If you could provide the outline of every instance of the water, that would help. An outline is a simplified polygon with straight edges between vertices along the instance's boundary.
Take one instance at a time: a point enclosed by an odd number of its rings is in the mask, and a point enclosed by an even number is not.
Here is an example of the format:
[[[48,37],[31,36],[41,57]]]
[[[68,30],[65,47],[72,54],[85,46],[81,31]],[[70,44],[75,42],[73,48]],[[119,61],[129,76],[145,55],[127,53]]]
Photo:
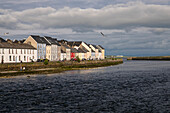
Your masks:
[[[85,70],[69,71],[62,73],[58,74],[40,75],[29,75],[32,77],[28,78],[25,76],[20,76],[9,78],[0,78],[0,112],[35,113],[40,112],[44,113],[51,112],[49,113],[60,112],[78,112],[76,113],[84,112],[88,113],[95,112],[100,113],[98,112],[129,113],[166,113],[170,112],[170,100],[169,102],[170,94],[170,62],[162,61],[125,61],[124,64],[119,65],[115,66],[96,68],[96,69]]]

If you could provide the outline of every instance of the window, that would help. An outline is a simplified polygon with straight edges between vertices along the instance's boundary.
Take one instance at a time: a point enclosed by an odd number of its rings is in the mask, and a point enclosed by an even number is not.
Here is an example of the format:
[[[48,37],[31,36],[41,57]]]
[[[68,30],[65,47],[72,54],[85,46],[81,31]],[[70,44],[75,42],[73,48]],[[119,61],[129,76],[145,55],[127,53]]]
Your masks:
[[[10,53],[10,48],[9,50],[9,55]]]
[[[14,54],[13,48],[12,50],[12,54]]]
[[[19,61],[21,61],[21,56],[19,56]]]
[[[27,54],[29,54],[29,50],[27,50]]]
[[[22,48],[21,50],[21,55],[22,53]]]
[[[16,50],[16,55],[17,53],[17,48]]]
[[[12,61],[11,56],[9,56],[9,61]]]
[[[24,61],[26,61],[26,56],[24,56]]]
[[[2,54],[4,54],[4,49],[2,49]]]
[[[32,56],[32,59],[34,59],[34,56]]]
[[[24,54],[26,54],[26,49],[24,49]]]
[[[13,56],[13,61],[15,61],[15,56]]]
[[[0,55],[1,53],[1,48],[0,50]]]
[[[33,53],[34,55],[34,51],[33,49]]]

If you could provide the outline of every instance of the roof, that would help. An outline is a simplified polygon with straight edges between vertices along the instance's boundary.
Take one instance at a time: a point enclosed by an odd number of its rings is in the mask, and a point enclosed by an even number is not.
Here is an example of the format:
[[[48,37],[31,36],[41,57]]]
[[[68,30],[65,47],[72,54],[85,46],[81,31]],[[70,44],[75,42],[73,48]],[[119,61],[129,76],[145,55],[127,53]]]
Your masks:
[[[67,43],[69,41],[65,40],[58,40],[58,43]]]
[[[98,49],[96,45],[94,45],[90,44],[96,49]]]
[[[68,45],[62,44],[60,45],[66,48],[66,49],[70,49],[70,47],[66,46]]]
[[[57,39],[53,39],[53,38],[48,36],[44,36],[44,37],[50,44],[54,44],[60,46],[60,45],[57,41]]]
[[[105,49],[100,45],[96,45],[98,46],[102,49]]]
[[[85,52],[80,48],[78,48],[78,52],[81,53],[87,53]]]
[[[96,52],[92,49],[91,50],[92,52]]]
[[[85,47],[80,48],[86,53],[89,52]]]
[[[80,46],[82,42],[83,41],[71,41],[67,43],[68,45],[73,46]]]
[[[98,48],[99,52],[101,52],[101,48],[97,45],[96,47]]]
[[[50,43],[45,40],[44,37],[40,37],[39,35],[29,35],[38,43],[40,43],[49,45]]]
[[[61,53],[67,53],[65,51],[61,49]]]
[[[78,50],[75,48],[71,48],[71,52],[74,53],[78,53]]]
[[[32,46],[28,44],[24,43],[13,43],[4,42],[0,43],[0,48],[5,48],[18,49],[37,49]]]
[[[6,40],[4,40],[4,39],[0,37],[0,42],[6,42]]]

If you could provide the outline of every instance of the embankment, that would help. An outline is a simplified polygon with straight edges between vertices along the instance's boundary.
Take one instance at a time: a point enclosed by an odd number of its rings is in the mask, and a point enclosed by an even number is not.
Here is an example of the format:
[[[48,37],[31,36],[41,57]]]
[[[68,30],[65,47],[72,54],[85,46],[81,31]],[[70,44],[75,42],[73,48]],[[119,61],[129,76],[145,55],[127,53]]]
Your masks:
[[[69,70],[73,70],[86,69],[98,67],[108,66],[115,65],[123,63],[123,61],[122,59],[116,60],[106,59],[108,60],[91,61],[85,61],[77,62],[73,61],[57,62],[49,62],[48,65],[46,65],[42,62],[29,63],[15,64],[0,64],[0,76],[14,76],[18,75],[33,74],[44,74],[57,73]]]

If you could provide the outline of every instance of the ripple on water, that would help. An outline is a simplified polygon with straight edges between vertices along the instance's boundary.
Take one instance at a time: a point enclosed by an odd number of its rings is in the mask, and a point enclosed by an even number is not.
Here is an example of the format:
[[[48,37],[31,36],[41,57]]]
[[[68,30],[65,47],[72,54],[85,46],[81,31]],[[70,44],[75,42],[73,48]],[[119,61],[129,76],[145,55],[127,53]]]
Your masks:
[[[94,69],[86,70],[69,71],[64,73],[47,75],[43,75],[39,76],[36,75],[32,76],[31,74],[29,79],[25,76],[21,77],[5,78],[0,78],[0,112],[113,112],[122,113],[126,112],[129,113],[137,112],[144,113],[148,112],[163,113],[168,113],[170,106],[169,102],[170,86],[169,76],[170,74],[170,62],[161,62],[157,61],[149,62],[144,62],[136,61],[134,62],[126,62],[120,65]]]

